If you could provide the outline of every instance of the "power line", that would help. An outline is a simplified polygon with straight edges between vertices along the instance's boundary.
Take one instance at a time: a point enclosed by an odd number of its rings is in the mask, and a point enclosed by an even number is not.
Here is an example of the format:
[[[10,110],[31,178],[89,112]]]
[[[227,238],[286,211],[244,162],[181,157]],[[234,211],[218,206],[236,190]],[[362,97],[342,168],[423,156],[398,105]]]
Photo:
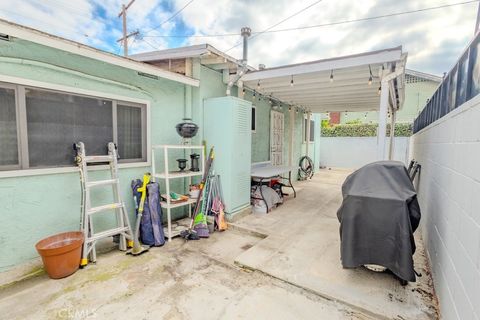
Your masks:
[[[299,27],[294,28],[280,29],[269,31],[269,33],[279,32],[283,32],[296,30],[300,30],[330,26],[349,23],[366,21],[384,18],[388,17],[397,16],[415,13],[433,10],[462,5],[479,2],[480,0],[473,0],[457,3],[449,4],[433,7],[419,9],[407,11],[388,14],[357,19],[347,20],[309,26]]]
[[[144,41],[146,43],[155,50],[158,50],[158,47],[156,47],[150,43],[150,42],[143,38],[142,41]]]
[[[302,26],[298,27],[281,29],[264,31],[260,32],[252,32],[253,35],[256,35],[264,33],[272,33],[293,31],[325,27],[330,26],[373,20],[396,16],[422,12],[440,9],[443,9],[449,7],[464,5],[479,2],[480,0],[472,0],[468,1],[443,5],[439,6],[419,9],[376,16],[348,20],[344,20],[333,22],[308,26]],[[227,33],[223,34],[218,34],[196,35],[165,35],[145,36],[148,37],[163,37],[167,38],[169,37],[176,38],[200,38],[219,37],[240,36],[240,33]]]
[[[290,19],[307,10],[322,1],[323,0],[319,0],[315,2],[302,9],[291,15],[285,18],[279,22],[269,27],[261,32],[257,33],[250,38],[250,40],[268,31],[286,21]],[[240,42],[239,42],[233,46],[225,51],[224,50],[225,53],[240,45],[242,43]]]
[[[161,23],[157,26],[143,33],[146,34],[154,30],[159,28],[166,23],[170,21],[180,14],[181,12],[193,2],[194,2],[194,0],[190,0],[187,4],[185,4],[182,8],[177,11],[169,18]]]

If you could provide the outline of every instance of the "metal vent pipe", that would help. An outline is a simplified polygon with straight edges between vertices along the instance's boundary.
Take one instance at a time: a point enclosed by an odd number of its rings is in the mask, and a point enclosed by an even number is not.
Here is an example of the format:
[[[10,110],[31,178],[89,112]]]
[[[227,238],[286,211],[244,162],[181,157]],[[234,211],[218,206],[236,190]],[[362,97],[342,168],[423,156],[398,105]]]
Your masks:
[[[250,37],[251,33],[251,29],[248,27],[244,27],[242,28],[241,29],[241,35],[243,38],[243,53],[241,62],[241,66],[238,70],[237,68],[237,73],[233,79],[228,83],[226,93],[227,96],[230,96],[231,92],[231,89],[235,83],[237,83],[240,78],[244,75],[247,70],[248,48],[248,38]]]
[[[243,38],[243,51],[242,64],[245,66],[247,64],[248,56],[248,38],[250,37],[251,33],[251,29],[248,27],[245,27],[241,28],[241,35]]]

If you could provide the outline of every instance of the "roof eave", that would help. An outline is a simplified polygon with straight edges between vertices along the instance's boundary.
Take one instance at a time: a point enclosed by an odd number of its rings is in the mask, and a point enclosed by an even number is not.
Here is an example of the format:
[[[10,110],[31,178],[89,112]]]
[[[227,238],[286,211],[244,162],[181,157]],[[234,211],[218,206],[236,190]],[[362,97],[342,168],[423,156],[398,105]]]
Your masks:
[[[106,62],[111,64],[149,74],[173,81],[196,87],[200,86],[200,81],[189,77],[166,71],[148,64],[110,53],[70,40],[53,35],[31,28],[0,19],[0,27],[1,33],[7,35],[68,52],[97,60]]]

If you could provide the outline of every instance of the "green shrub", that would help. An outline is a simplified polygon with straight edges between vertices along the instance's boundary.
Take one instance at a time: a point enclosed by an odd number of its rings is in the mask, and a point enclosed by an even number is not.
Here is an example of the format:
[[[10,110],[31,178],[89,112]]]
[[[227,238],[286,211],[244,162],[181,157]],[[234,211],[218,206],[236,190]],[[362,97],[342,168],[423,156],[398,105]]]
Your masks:
[[[378,124],[342,124],[329,127],[321,127],[321,135],[324,137],[373,137],[377,135]],[[412,135],[412,123],[405,124],[395,124],[395,137],[407,137]],[[390,133],[390,125],[387,125],[387,137]]]

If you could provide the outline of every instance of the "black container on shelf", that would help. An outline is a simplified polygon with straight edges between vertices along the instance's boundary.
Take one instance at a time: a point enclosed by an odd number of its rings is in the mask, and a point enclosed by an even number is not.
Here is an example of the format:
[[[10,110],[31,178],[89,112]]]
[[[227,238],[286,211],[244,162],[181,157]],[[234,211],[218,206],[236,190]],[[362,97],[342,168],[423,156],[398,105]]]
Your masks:
[[[189,170],[196,172],[200,171],[199,165],[199,161],[200,155],[195,153],[194,153],[190,155],[191,161],[191,169]]]
[[[187,159],[177,159],[179,169],[181,170],[179,171],[183,171],[186,167]]]

